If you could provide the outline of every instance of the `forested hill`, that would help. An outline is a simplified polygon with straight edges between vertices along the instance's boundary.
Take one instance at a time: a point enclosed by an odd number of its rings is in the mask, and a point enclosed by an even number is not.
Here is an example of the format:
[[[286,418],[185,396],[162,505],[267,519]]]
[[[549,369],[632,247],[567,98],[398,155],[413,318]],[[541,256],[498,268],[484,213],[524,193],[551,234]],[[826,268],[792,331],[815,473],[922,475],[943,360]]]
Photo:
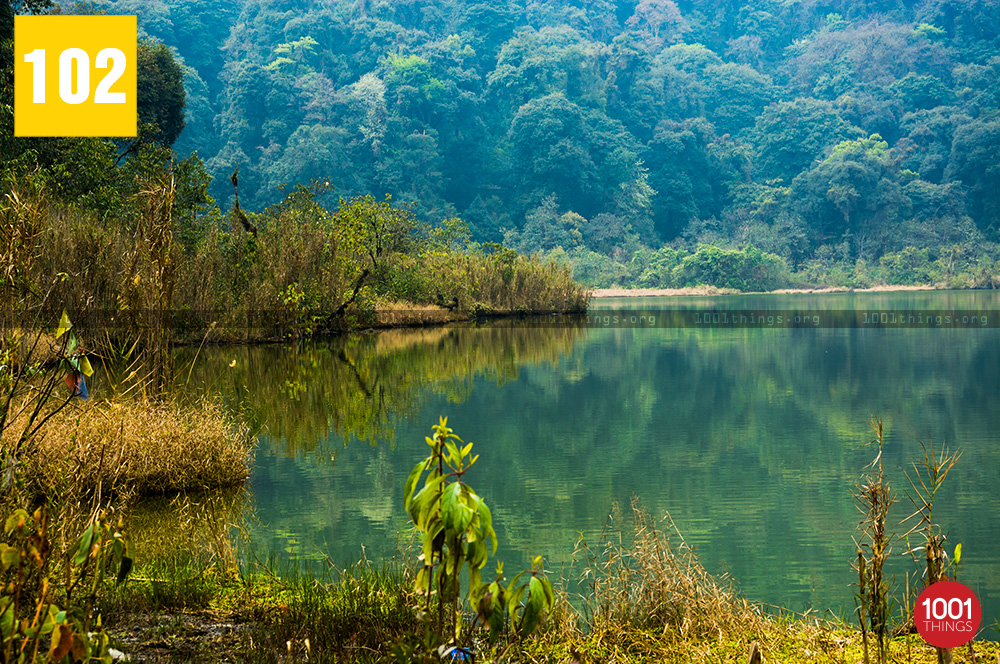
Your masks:
[[[843,271],[853,280],[859,265],[897,267],[915,280],[926,266],[955,270],[992,256],[1000,219],[1000,0],[902,0],[594,1],[324,0],[105,0],[109,12],[138,14],[141,30],[175,48],[186,64],[187,126],[174,148],[183,154],[196,149],[214,178],[213,192],[222,205],[231,197],[228,176],[238,162],[243,206],[258,209],[281,200],[279,187],[321,178],[342,195],[369,193],[415,202],[418,214],[433,220],[457,215],[468,221],[476,237],[568,257],[592,282],[637,280],[659,260],[668,270],[701,241],[732,251],[752,247],[777,256],[790,270]]]

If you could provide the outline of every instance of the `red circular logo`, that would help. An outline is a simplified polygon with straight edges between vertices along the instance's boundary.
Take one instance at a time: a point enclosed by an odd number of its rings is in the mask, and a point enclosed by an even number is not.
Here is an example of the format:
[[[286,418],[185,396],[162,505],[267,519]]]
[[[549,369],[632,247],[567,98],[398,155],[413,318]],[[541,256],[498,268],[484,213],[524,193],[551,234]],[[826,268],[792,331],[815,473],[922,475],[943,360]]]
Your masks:
[[[981,621],[981,605],[975,593],[962,583],[944,580],[933,584],[922,591],[917,600],[914,612],[914,619],[919,634],[931,645],[942,648],[952,648],[960,646],[972,640],[979,628]]]

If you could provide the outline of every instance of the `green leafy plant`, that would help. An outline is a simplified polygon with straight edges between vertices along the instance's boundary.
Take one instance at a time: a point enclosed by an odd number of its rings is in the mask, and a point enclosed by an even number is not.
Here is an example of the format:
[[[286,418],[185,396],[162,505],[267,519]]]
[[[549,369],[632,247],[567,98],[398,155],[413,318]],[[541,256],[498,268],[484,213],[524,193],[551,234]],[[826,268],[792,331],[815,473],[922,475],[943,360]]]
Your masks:
[[[120,530],[111,525],[101,506],[100,491],[88,496],[93,507],[85,520],[70,517],[74,505],[85,497],[79,494],[71,501],[50,490],[33,514],[16,506],[27,498],[19,492],[22,461],[34,462],[38,443],[50,419],[68,404],[76,388],[65,399],[54,394],[65,370],[88,375],[92,372],[86,356],[82,354],[69,317],[63,312],[55,336],[59,347],[41,349],[43,334],[39,331],[28,347],[11,338],[5,340],[13,349],[25,349],[12,363],[12,375],[0,394],[0,437],[6,468],[2,491],[7,505],[0,548],[0,654],[3,662],[110,661],[108,636],[103,633],[95,605],[106,575],[113,569],[119,583],[125,579],[133,566]],[[81,520],[86,524],[78,537]],[[35,495],[39,487],[32,487],[30,495]],[[10,436],[3,434],[16,425]]]
[[[476,611],[477,620],[489,628],[491,641],[495,642],[506,624],[505,614],[509,617],[518,637],[523,638],[533,633],[544,615],[553,609],[555,598],[552,584],[544,574],[541,557],[535,558],[531,569],[520,573],[504,587],[503,564],[497,565],[497,579],[490,583],[483,584],[481,572],[491,552],[495,554],[498,544],[490,511],[483,499],[462,479],[479,457],[471,455],[472,443],[464,443],[447,425],[447,419],[442,417],[433,428],[433,435],[425,439],[432,453],[416,464],[405,483],[404,504],[422,537],[421,566],[414,582],[422,602],[422,615],[426,629],[422,646],[426,652],[439,640],[444,640],[446,649],[460,643],[462,636],[460,577],[464,569],[468,571],[469,587],[467,598]],[[414,649],[398,648],[397,654],[413,659]],[[423,485],[417,489],[422,477]]]
[[[0,597],[0,635],[4,662],[63,662],[68,655],[73,660],[110,662],[108,635],[101,630],[101,617],[94,612],[96,599],[108,571],[116,570],[117,582],[121,583],[131,571],[132,561],[126,554],[125,540],[118,529],[108,524],[102,515],[94,515],[75,546],[71,547],[65,559],[53,564],[56,558],[50,538],[50,526],[47,510],[43,505],[30,515],[23,509],[15,509],[4,522],[4,542],[0,544],[0,567],[4,584]],[[41,648],[45,636],[50,636],[47,651]]]

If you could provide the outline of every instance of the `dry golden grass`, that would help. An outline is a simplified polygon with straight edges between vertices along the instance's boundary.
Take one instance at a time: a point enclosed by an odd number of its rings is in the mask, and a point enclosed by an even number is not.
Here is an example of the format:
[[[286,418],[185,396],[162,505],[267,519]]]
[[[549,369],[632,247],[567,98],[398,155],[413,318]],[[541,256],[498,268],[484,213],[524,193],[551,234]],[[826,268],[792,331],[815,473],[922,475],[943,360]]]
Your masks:
[[[207,401],[194,406],[143,399],[121,400],[99,402],[77,402],[56,414],[46,425],[36,443],[38,447],[27,468],[30,478],[44,487],[58,487],[69,481],[77,486],[97,488],[107,492],[143,495],[226,486],[242,483],[248,476],[252,439],[247,429],[227,416],[219,404]],[[16,419],[6,430],[12,434],[22,429]]]
[[[376,322],[375,327],[391,327],[428,325],[441,324],[464,318],[454,314],[446,308],[430,304],[423,305],[397,301],[378,304],[375,312]]]
[[[668,515],[659,523],[633,501],[630,528],[623,529],[621,512],[616,509],[597,550],[585,546],[578,550],[587,554],[583,594],[584,614],[578,613],[564,596],[557,596],[557,608],[547,619],[539,635],[520,644],[515,661],[576,663],[599,662],[610,664],[644,662],[728,662],[740,664],[750,661],[751,650],[756,647],[767,662],[848,664],[863,661],[862,634],[851,625],[788,612],[770,613],[742,597],[723,579],[717,579],[706,571]],[[910,664],[937,662],[936,650],[915,634],[892,639],[888,647],[888,661]],[[983,640],[954,650],[954,662],[1000,662],[1000,644]]]
[[[732,587],[707,572],[694,552],[687,544],[668,515],[663,519],[663,530],[643,508],[633,501],[631,543],[625,543],[626,536],[616,528],[607,532],[597,552],[589,551],[589,564],[584,574],[590,586],[588,611],[592,629],[613,631],[627,625],[637,630],[657,632],[669,640],[685,641],[720,635],[751,635],[760,633],[764,625],[763,615],[759,607],[742,598]],[[617,509],[611,518],[613,523],[622,521]]]

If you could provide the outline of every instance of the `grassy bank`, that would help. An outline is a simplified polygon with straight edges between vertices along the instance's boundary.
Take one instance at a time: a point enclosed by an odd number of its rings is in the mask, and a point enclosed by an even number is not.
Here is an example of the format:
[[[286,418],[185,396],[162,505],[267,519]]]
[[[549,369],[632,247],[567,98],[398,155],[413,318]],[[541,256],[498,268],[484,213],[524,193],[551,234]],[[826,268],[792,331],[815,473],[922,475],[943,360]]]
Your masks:
[[[396,662],[392,646],[423,637],[413,569],[401,561],[414,559],[407,553],[383,563],[360,559],[341,568],[329,563],[325,572],[305,571],[273,558],[243,563],[232,569],[204,549],[200,556],[170,556],[161,551],[154,562],[126,584],[105,594],[101,608],[115,646],[142,661],[341,662]],[[861,635],[853,625],[761,607],[741,596],[730,584],[709,574],[669,520],[658,524],[641,510],[634,511],[628,532],[612,532],[592,549],[579,548],[576,559],[583,582],[577,595],[557,590],[555,608],[533,636],[519,640],[509,628],[493,646],[481,627],[466,635],[478,662],[683,662],[702,661],[746,663],[755,645],[766,661],[843,663],[864,661]],[[890,641],[889,661],[910,663],[937,662],[937,652],[916,635],[904,635]],[[978,642],[954,651],[954,662],[993,662],[1000,652],[997,642]]]
[[[6,325],[25,325],[26,313],[43,303],[50,318],[67,309],[90,344],[116,343],[158,347],[175,339],[200,341],[211,328],[210,340],[248,341],[306,336],[319,332],[399,325],[430,324],[492,314],[582,311],[586,308],[587,291],[573,280],[568,267],[522,255],[496,244],[473,242],[465,222],[453,218],[432,225],[419,221],[408,206],[368,197],[337,200],[326,187],[297,187],[279,204],[256,214],[235,207],[225,216],[216,209],[191,210],[186,172],[172,165],[145,175],[128,211],[109,215],[50,196],[45,172],[28,170],[4,181],[7,196],[0,201],[0,220],[5,242],[0,254]]]

